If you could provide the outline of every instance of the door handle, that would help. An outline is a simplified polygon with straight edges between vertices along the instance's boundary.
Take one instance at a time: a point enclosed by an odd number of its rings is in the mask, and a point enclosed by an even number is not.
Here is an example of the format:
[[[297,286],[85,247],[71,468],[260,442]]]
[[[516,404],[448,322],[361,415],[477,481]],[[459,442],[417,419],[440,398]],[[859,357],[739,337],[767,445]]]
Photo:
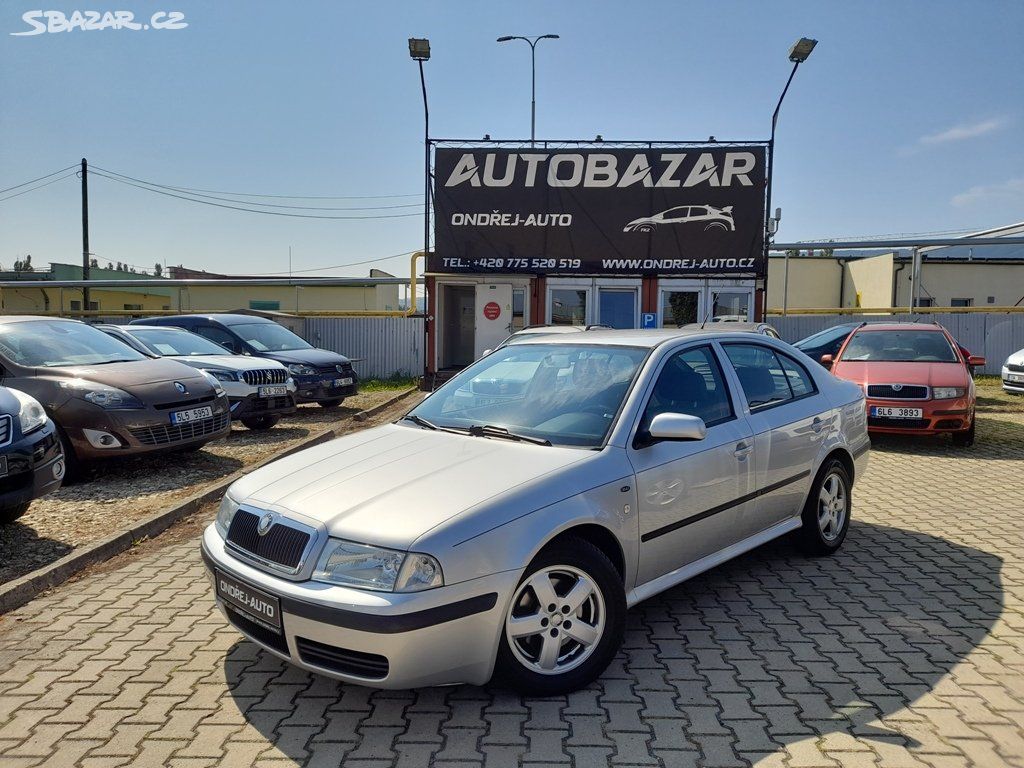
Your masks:
[[[734,452],[734,456],[736,457],[741,461],[745,460],[751,451],[753,446],[744,441],[740,441],[736,446]]]
[[[815,433],[820,433],[825,425],[825,421],[820,418],[816,416],[812,421],[811,425],[812,429]]]

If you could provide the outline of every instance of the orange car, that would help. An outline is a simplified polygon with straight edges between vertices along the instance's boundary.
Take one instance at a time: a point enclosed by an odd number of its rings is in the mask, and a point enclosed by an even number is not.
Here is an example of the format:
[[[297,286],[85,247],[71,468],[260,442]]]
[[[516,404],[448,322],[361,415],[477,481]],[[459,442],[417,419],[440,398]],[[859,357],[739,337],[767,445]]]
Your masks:
[[[878,433],[934,435],[950,433],[955,445],[965,447],[973,444],[975,433],[975,389],[970,367],[984,365],[985,358],[966,354],[945,328],[935,324],[911,323],[863,324],[852,332],[835,356],[825,355],[820,360],[836,376],[859,384],[865,390],[869,432]]]

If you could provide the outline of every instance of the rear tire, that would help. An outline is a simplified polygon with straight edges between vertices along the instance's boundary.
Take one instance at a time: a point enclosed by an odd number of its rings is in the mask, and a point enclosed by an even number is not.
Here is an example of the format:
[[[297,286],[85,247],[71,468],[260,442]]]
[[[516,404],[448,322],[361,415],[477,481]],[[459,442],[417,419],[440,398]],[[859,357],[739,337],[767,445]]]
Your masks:
[[[585,686],[601,675],[621,646],[627,610],[622,578],[608,557],[590,542],[575,537],[565,539],[542,550],[527,567],[506,609],[496,661],[496,678],[510,688],[534,696],[551,696],[567,693]]]
[[[7,524],[12,523],[23,515],[28,509],[31,502],[25,502],[15,506],[0,509],[0,524]]]
[[[333,398],[325,400],[317,401],[319,406],[326,409],[337,407],[346,398],[340,397],[338,398]]]
[[[966,431],[953,433],[952,438],[953,445],[957,447],[966,448],[972,446],[975,441],[976,424],[973,418],[970,428]]]
[[[802,515],[803,525],[798,531],[798,546],[804,553],[813,556],[831,555],[841,547],[849,528],[852,504],[852,484],[846,467],[838,458],[828,460],[819,472],[805,505]]]
[[[250,430],[259,431],[271,429],[280,421],[280,415],[263,415],[261,416],[245,417],[241,419],[241,423]]]

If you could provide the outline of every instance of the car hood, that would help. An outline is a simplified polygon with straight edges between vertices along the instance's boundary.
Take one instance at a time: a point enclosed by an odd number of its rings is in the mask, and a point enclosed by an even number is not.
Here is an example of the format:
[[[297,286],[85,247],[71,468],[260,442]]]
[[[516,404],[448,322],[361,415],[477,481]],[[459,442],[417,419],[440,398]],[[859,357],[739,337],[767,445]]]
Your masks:
[[[1021,350],[1011,355],[1006,359],[1006,364],[1024,365],[1024,350]]]
[[[168,356],[167,359],[175,360],[195,368],[202,368],[213,367],[236,371],[252,370],[283,367],[278,361],[237,355],[205,355],[201,356]]]
[[[228,492],[240,503],[287,514],[293,512],[325,525],[331,536],[398,549],[408,549],[420,536],[446,521],[516,487],[533,483],[576,462],[595,456],[593,451],[531,445],[496,439],[476,438],[391,424],[349,435],[276,461],[238,480]]]
[[[315,366],[325,366],[336,365],[349,362],[348,358],[335,352],[317,348],[277,351],[260,352],[259,357],[275,360],[285,364],[297,363]]]
[[[928,386],[965,386],[968,376],[965,367],[959,363],[926,363],[841,361],[833,367],[833,373],[840,378],[862,384],[886,384],[895,383]]]
[[[207,383],[206,378],[195,369],[175,360],[163,358],[99,365],[68,366],[39,368],[37,374],[48,377],[60,377],[79,378],[123,389],[129,389],[135,386],[171,381],[200,380]]]

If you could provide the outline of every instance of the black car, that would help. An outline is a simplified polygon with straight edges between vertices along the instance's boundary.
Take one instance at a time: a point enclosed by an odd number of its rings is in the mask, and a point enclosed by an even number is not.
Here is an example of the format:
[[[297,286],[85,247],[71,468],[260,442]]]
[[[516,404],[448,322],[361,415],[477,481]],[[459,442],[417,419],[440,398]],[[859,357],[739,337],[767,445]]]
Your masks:
[[[47,416],[41,404],[28,394],[0,386],[0,524],[12,522],[24,514],[33,500],[58,489],[65,474],[65,465],[60,441],[54,424]]]
[[[794,343],[794,346],[816,361],[820,361],[823,355],[830,355],[834,357],[851,333],[863,323],[847,323],[834,326],[823,330]]]
[[[349,359],[337,353],[314,347],[289,330],[269,319],[246,315],[226,314],[159,316],[134,321],[130,324],[172,326],[186,329],[214,341],[232,352],[275,360],[285,364],[296,384],[296,403],[315,402],[324,407],[336,406],[346,397],[358,393],[358,378]]]

